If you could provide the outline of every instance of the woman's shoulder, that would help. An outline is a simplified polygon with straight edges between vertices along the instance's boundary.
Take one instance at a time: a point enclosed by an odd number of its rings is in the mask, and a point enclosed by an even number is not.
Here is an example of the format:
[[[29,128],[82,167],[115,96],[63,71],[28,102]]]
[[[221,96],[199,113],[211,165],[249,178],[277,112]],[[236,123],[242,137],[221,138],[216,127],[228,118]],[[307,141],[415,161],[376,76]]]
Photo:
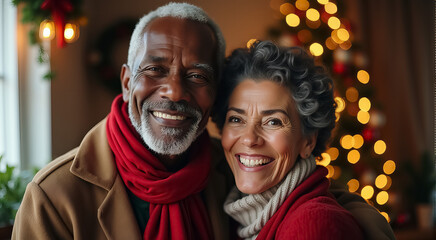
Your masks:
[[[326,196],[319,196],[303,203],[293,210],[288,212],[277,232],[276,237],[292,237],[292,239],[349,239],[353,236],[353,239],[362,239],[363,235],[361,230],[357,223],[350,213],[339,205],[333,198]]]

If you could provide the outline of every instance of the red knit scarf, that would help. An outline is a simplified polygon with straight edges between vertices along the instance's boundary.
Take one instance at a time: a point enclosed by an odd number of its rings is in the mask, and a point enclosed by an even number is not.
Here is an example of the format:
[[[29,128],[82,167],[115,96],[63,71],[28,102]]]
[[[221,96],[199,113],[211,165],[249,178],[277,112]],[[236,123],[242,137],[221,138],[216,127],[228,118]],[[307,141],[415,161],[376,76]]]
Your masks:
[[[150,203],[150,216],[144,234],[144,239],[212,239],[212,232],[207,211],[200,195],[201,191],[205,188],[210,169],[210,140],[206,130],[193,144],[190,151],[190,161],[185,167],[176,172],[168,172],[162,163],[144,147],[139,135],[133,127],[128,116],[127,105],[120,94],[114,101],[107,122],[107,136],[109,144],[115,156],[116,164],[121,177],[128,189],[141,199]]]

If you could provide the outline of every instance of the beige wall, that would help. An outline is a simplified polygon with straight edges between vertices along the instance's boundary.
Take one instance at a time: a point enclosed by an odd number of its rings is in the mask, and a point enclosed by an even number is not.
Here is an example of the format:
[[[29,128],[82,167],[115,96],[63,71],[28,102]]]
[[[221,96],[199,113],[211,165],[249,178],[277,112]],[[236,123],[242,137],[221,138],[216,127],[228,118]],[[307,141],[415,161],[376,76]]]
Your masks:
[[[84,1],[84,12],[88,19],[88,25],[82,27],[80,37],[78,41],[60,50],[53,44],[51,60],[52,68],[56,75],[52,83],[52,141],[53,157],[57,157],[72,148],[78,145],[83,137],[89,129],[108,114],[111,102],[115,94],[106,88],[94,78],[87,64],[92,45],[104,29],[124,18],[138,18],[149,11],[170,1],[162,0],[125,0],[121,1],[109,0],[94,0],[92,1]],[[193,0],[187,1],[203,8],[217,23],[221,28],[227,43],[227,54],[232,49],[245,46],[246,42],[251,38],[264,39],[268,26],[277,24],[277,12],[271,9],[268,0]],[[127,54],[119,53],[119,59],[114,62],[121,64]],[[127,49],[121,45],[119,49]]]

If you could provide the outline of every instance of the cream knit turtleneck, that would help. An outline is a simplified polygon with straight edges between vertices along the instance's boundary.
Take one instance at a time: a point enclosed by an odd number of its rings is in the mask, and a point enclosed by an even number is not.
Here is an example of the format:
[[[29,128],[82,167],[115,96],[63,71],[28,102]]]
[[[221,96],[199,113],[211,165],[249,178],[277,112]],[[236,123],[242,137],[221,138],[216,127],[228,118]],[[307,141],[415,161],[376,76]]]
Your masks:
[[[238,229],[238,236],[245,239],[255,239],[262,228],[266,223],[274,214],[284,201],[296,187],[314,171],[316,166],[315,158],[311,155],[308,159],[300,159],[281,182],[277,185],[261,193],[248,195],[241,193],[235,186],[229,194],[224,204],[224,211],[242,225]]]

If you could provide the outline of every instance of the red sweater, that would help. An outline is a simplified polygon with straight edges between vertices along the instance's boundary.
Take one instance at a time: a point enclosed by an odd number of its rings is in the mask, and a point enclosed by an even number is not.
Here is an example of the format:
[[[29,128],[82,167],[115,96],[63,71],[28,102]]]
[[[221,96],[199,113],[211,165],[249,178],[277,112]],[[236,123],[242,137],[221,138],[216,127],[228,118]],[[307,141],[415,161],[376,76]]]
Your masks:
[[[256,239],[289,239],[314,240],[319,239],[328,240],[349,239],[358,240],[363,239],[363,234],[357,223],[349,212],[340,206],[331,194],[327,192],[329,185],[328,179],[326,178],[327,170],[323,167],[318,166],[314,173],[312,174],[290,194],[283,204],[262,229]]]

